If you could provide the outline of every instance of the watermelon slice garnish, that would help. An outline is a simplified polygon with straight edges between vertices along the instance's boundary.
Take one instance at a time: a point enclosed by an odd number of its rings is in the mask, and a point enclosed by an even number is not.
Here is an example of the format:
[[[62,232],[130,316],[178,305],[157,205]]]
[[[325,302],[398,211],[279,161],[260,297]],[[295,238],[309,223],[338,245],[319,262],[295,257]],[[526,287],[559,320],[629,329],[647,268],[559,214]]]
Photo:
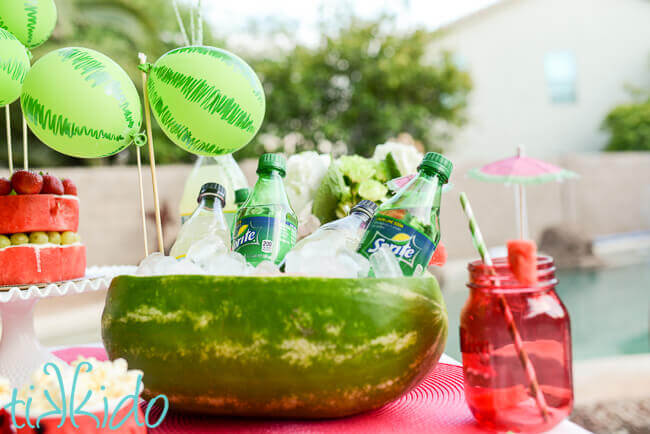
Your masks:
[[[437,246],[432,257],[430,261],[429,266],[435,265],[440,267],[444,266],[447,260],[448,256],[446,249],[443,243],[441,241]]]
[[[537,273],[537,247],[534,241],[530,240],[511,240],[507,242],[508,258],[508,263],[515,278],[524,285],[532,285],[536,284],[538,280]]]

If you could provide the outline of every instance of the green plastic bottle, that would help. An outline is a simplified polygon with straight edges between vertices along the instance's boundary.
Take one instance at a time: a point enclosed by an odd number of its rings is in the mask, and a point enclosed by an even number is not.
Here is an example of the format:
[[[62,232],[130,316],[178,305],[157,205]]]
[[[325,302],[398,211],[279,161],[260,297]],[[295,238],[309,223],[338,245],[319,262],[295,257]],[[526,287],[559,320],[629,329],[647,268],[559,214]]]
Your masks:
[[[266,260],[279,264],[296,243],[298,221],[296,215],[290,205],[284,188],[283,179],[286,173],[286,160],[281,154],[263,154],[259,160],[257,172],[258,179],[248,199],[237,211],[232,239],[232,250],[243,254],[249,263],[255,266]]]
[[[396,257],[405,276],[420,275],[428,265],[440,239],[439,217],[442,186],[447,183],[453,168],[451,161],[437,153],[429,152],[424,157],[418,169],[418,174],[389,200],[379,207],[360,244],[359,253],[368,258],[386,243]]]

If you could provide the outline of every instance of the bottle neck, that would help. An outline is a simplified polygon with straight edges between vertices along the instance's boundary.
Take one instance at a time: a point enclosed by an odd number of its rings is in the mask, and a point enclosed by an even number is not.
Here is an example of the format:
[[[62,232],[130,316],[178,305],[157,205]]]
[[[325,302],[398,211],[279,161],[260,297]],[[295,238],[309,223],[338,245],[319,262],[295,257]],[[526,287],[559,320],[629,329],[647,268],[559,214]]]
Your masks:
[[[202,197],[199,203],[199,208],[211,211],[221,210],[222,206],[221,205],[221,201],[214,195],[209,194]]]
[[[407,207],[426,207],[432,209],[439,208],[440,204],[442,188],[443,183],[437,173],[430,169],[424,168],[419,171],[417,176],[412,179],[404,188],[402,191],[398,192],[394,198],[388,201],[394,205],[403,201],[409,202]],[[430,208],[427,204],[431,204]]]
[[[288,200],[284,186],[283,179],[279,171],[271,169],[265,169],[258,172],[258,179],[252,192],[247,202],[248,206],[255,205],[282,204],[283,205],[289,206]]]
[[[360,211],[352,211],[348,217],[352,217],[356,219],[360,222],[360,227],[365,228],[368,224],[372,218],[367,213]]]

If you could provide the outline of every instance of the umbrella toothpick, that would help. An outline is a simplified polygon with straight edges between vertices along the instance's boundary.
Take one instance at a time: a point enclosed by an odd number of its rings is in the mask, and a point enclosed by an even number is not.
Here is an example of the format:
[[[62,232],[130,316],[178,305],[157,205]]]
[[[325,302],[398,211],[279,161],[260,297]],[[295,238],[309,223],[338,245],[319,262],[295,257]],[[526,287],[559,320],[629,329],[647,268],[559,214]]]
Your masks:
[[[142,71],[143,92],[144,98],[144,105],[146,128],[149,156],[151,173],[152,179],[154,206],[158,244],[158,249],[160,253],[164,255],[164,244],[161,217],[157,181],[155,159],[151,120],[151,116],[148,93],[147,86],[147,73]],[[146,55],[143,53],[139,53],[140,64],[146,64]]]

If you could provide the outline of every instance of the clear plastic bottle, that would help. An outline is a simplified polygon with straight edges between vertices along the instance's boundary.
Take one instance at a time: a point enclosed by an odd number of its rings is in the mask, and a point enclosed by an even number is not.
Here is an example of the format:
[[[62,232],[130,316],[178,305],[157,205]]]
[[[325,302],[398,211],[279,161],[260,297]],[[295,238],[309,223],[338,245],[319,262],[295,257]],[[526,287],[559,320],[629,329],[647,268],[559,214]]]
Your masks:
[[[223,208],[226,196],[226,190],[222,185],[215,183],[205,183],[201,188],[198,197],[199,205],[182,227],[174,244],[170,252],[170,256],[178,258],[184,258],[192,244],[200,240],[210,237],[216,237],[223,241],[226,251],[230,250],[230,231],[228,226],[224,217]]]
[[[282,178],[286,175],[286,160],[281,154],[265,154],[260,157],[257,170],[258,180],[250,196],[237,212],[232,239],[232,249],[244,255],[249,263],[255,266],[267,259],[277,264],[281,263],[288,251],[294,246],[296,241],[298,221],[295,213],[289,203]]]
[[[196,208],[196,198],[203,184],[210,182],[214,182],[223,185],[226,190],[226,200],[224,208],[224,215],[230,228],[236,211],[234,192],[238,189],[249,187],[245,176],[231,154],[218,156],[212,157],[199,156],[191,172],[186,181],[183,195],[179,207],[181,222],[185,224]]]
[[[386,244],[396,257],[405,276],[419,275],[426,269],[440,239],[440,230],[439,217],[442,186],[447,183],[453,167],[451,161],[437,153],[429,152],[424,157],[418,169],[418,174],[390,199],[379,207],[364,236],[358,252],[367,258]]]
[[[299,241],[296,245],[293,250],[297,251],[319,241],[325,240],[337,245],[339,247],[352,252],[356,251],[369,223],[373,217],[377,209],[377,205],[373,202],[368,200],[362,200],[352,208],[349,215],[343,218],[328,223],[318,228],[315,232]]]

